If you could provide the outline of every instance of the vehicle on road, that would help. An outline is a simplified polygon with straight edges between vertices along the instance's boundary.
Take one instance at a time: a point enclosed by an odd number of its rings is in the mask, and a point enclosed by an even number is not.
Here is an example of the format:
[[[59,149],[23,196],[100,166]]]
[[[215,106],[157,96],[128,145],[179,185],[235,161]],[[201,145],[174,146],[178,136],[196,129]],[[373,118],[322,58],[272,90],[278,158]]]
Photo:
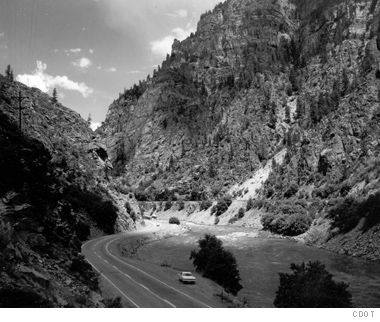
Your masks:
[[[195,284],[196,280],[196,278],[190,273],[192,272],[182,272],[178,274],[179,281],[182,283],[191,283]]]

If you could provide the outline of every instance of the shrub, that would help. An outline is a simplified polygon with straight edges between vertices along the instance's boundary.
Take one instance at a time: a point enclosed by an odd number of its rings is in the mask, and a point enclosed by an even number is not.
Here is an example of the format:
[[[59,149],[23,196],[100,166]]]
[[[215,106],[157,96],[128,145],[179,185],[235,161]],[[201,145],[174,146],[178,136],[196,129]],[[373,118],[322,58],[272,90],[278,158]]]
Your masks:
[[[118,297],[111,299],[105,299],[104,303],[107,308],[122,308],[121,298],[119,295]]]
[[[99,192],[97,191],[93,191],[83,190],[76,186],[70,186],[65,189],[64,193],[66,201],[69,201],[74,211],[78,211],[82,209],[92,218],[103,231],[110,234],[114,233],[114,227],[118,214],[118,210],[116,206],[109,200],[104,201]]]
[[[185,204],[183,200],[179,200],[177,204],[178,204],[178,210],[183,210],[185,208]]]
[[[5,286],[0,289],[0,307],[3,308],[48,308],[53,307],[51,302],[36,291],[31,289],[23,289],[12,286]]]
[[[254,207],[254,202],[252,198],[253,197],[249,197],[246,207],[246,211],[248,211]]]
[[[242,208],[241,207],[238,211],[238,218],[240,219],[244,217],[245,213],[244,209]]]
[[[171,207],[172,209],[172,201],[169,200],[165,202],[164,211],[169,210]]]
[[[285,213],[279,214],[268,213],[262,216],[261,221],[263,228],[272,232],[275,233],[288,236],[296,236],[306,232],[309,228],[312,221],[310,217],[305,214],[301,213],[287,214]]]
[[[355,198],[351,197],[344,198],[346,199],[341,199],[336,205],[329,210],[328,217],[333,220],[332,227],[337,228],[343,233],[345,233],[353,229],[358,224],[361,217],[361,213],[358,213],[358,209],[359,203]]]
[[[80,220],[76,223],[75,228],[76,235],[80,241],[83,241],[87,239],[90,234],[90,226],[83,221],[81,220]]]
[[[214,221],[214,225],[217,225],[219,222],[220,220],[217,216]]]
[[[131,210],[130,214],[129,212],[130,217],[133,221],[134,223],[136,221],[137,217],[137,216],[134,210]]]
[[[171,217],[169,220],[169,224],[175,224],[179,225],[180,223],[179,219],[176,217]]]
[[[345,233],[351,230],[356,227],[359,222],[361,218],[365,218],[365,222],[363,228],[365,230],[370,228],[380,222],[380,191],[378,193],[371,195],[366,199],[362,200],[351,197],[347,197],[344,199],[340,199],[336,205],[330,209],[328,217],[333,220],[332,227],[337,227],[341,232]]]
[[[333,275],[327,272],[324,265],[318,262],[309,262],[306,266],[303,262],[301,265],[290,264],[290,268],[294,274],[279,273],[280,279],[280,284],[276,293],[276,297],[274,301],[274,306],[280,308],[352,308],[351,293],[347,290],[349,285],[343,282],[338,283],[332,280]]]
[[[272,197],[275,191],[272,187],[269,187],[266,192],[266,198],[268,198]]]
[[[199,251],[193,250],[191,252],[190,259],[193,259],[193,264],[197,272],[202,273],[203,277],[209,278],[214,281],[225,289],[225,291],[235,295],[243,288],[239,281],[241,280],[237,266],[236,259],[230,251],[224,249],[221,240],[214,235],[209,234],[205,234],[205,236],[198,240]]]
[[[80,279],[92,289],[94,290],[98,290],[99,288],[98,282],[98,277],[96,273],[92,270],[92,265],[87,262],[82,254],[80,254],[72,260],[72,263],[70,269],[71,271],[76,272],[80,274]]]
[[[132,208],[129,202],[127,201],[124,206],[129,214],[131,213],[132,209]]]
[[[238,222],[238,218],[235,216],[231,218],[230,218],[228,222],[230,224],[232,224],[236,222],[237,220]]]
[[[295,194],[296,194],[299,188],[299,187],[296,183],[292,182],[287,190],[285,191],[284,196],[285,198],[289,198],[293,196]]]
[[[200,204],[200,208],[201,212],[202,210],[206,210],[212,206],[212,201],[210,200],[203,200]]]
[[[215,214],[217,217],[224,213],[229,207],[231,205],[232,201],[230,196],[225,196],[217,202]]]

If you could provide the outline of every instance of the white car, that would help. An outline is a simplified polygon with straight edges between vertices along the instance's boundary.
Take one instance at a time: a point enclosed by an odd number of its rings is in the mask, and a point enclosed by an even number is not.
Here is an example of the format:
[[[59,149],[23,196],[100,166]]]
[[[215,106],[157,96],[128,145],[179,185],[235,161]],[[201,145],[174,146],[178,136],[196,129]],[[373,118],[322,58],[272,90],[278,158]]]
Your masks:
[[[179,281],[182,283],[194,283],[196,282],[196,278],[189,272],[182,272],[178,274]]]

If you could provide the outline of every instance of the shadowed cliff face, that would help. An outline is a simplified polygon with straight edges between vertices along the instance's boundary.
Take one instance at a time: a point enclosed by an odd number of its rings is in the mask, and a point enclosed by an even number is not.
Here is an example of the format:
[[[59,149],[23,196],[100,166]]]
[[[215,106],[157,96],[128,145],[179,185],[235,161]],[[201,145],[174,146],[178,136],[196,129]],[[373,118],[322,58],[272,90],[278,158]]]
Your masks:
[[[110,157],[123,177],[139,191],[153,197],[164,188],[186,198],[214,197],[223,193],[234,183],[242,182],[285,146],[289,150],[285,166],[293,180],[300,184],[315,180],[309,176],[319,174],[335,177],[359,159],[364,148],[367,156],[376,154],[375,150],[378,128],[374,121],[378,108],[378,61],[379,6],[376,1],[265,1],[231,0],[217,6],[201,16],[196,33],[182,42],[174,41],[171,53],[153,76],[121,94],[110,107],[106,120],[97,133],[108,149]]]
[[[91,141],[91,131],[88,125],[79,115],[58,103],[53,104],[49,96],[36,89],[27,87],[17,82],[11,82],[0,74],[0,257],[0,307],[68,307],[105,306],[100,301],[90,301],[99,291],[96,275],[89,264],[79,255],[81,243],[96,234],[113,233],[117,227],[115,223],[119,210],[114,206],[115,202],[105,188],[104,165],[107,154],[101,144]],[[18,127],[18,111],[12,103],[11,98],[19,95],[29,98],[23,101],[22,130]]]

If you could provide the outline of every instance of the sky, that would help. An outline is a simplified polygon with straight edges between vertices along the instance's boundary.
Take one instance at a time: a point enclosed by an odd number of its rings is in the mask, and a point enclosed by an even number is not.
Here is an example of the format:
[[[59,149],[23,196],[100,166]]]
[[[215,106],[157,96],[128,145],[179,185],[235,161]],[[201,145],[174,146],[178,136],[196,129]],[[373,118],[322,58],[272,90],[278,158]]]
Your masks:
[[[17,80],[31,87],[36,87],[49,94],[56,88],[59,102],[77,112],[87,120],[90,114],[94,128],[104,120],[109,106],[122,92],[150,75],[165,58],[167,53],[171,54],[171,46],[174,39],[182,40],[195,30],[201,14],[211,9],[222,0],[0,0],[0,73],[4,75],[8,63],[13,68],[14,76]]]

